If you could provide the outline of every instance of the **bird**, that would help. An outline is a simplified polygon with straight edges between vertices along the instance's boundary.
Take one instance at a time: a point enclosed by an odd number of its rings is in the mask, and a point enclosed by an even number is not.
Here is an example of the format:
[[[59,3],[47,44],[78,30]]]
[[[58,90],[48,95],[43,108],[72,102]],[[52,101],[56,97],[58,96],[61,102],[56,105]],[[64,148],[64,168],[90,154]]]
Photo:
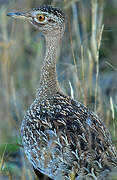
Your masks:
[[[45,46],[46,48],[44,58],[42,65],[39,87],[34,101],[28,109],[21,124],[21,132],[22,142],[26,156],[37,174],[41,173],[47,176],[51,179],[60,180],[75,180],[96,179],[100,178],[102,179],[115,168],[117,167],[117,154],[109,131],[102,120],[93,112],[91,111],[84,105],[78,101],[63,93],[59,84],[56,71],[56,63],[59,57],[60,47],[64,33],[66,21],[65,14],[60,8],[47,5],[43,5],[36,8],[21,12],[10,12],[6,15],[19,19],[23,19],[31,24],[41,33],[42,33],[45,39]]]

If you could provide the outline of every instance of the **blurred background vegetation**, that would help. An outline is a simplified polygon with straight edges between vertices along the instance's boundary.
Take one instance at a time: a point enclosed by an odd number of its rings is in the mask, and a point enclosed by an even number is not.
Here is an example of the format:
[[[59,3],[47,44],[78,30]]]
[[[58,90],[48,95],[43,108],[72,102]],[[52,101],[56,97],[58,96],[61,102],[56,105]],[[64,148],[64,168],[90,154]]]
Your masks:
[[[12,19],[6,16],[7,12],[27,10],[44,4],[50,4],[64,9],[66,16],[66,29],[63,40],[59,62],[57,62],[57,68],[58,78],[62,88],[65,93],[80,101],[98,114],[103,120],[111,132],[113,141],[117,148],[117,0],[42,0],[0,0],[0,180],[14,179],[17,180],[32,180],[35,178],[33,172],[24,155],[23,149],[21,145],[20,128],[21,122],[26,111],[34,99],[40,76],[41,62],[42,64],[45,49],[44,38],[30,24]]]

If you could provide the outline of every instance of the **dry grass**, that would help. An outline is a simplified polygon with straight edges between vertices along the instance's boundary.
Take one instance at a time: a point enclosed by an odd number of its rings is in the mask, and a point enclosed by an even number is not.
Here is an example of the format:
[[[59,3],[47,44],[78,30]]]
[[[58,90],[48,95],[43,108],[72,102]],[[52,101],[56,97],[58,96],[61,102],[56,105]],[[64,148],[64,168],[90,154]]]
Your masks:
[[[0,13],[0,21],[1,19],[0,28],[0,180],[10,179],[30,180],[34,180],[34,175],[28,163],[25,159],[22,147],[20,147],[21,142],[20,137],[20,125],[26,110],[34,99],[38,81],[40,77],[40,67],[43,59],[44,47],[44,42],[42,37],[27,23],[16,21],[7,17],[6,13],[13,10],[26,9],[45,3],[50,3],[56,6],[62,7],[65,11],[67,15],[67,25],[62,47],[60,59],[57,66],[59,81],[64,92],[67,94],[80,101],[98,114],[102,118],[109,129],[112,135],[113,140],[116,146],[117,140],[117,60],[117,52],[116,54],[117,44],[116,35],[117,29],[114,25],[117,17],[117,4],[115,1],[93,0],[74,0],[70,1],[66,0],[62,1],[50,1],[44,0],[43,2],[40,0],[32,2],[31,0],[20,1],[8,0],[7,3],[1,0]]]

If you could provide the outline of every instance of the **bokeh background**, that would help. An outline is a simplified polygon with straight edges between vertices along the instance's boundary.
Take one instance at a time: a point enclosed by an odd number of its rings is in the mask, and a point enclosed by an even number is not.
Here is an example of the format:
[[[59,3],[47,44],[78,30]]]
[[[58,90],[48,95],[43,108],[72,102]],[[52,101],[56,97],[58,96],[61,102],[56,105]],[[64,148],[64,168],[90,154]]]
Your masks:
[[[117,148],[117,0],[39,0],[0,0],[0,180],[32,180],[36,178],[24,154],[23,149],[21,144],[20,129],[21,122],[26,111],[34,99],[40,76],[40,71],[45,49],[44,39],[42,35],[28,23],[10,18],[6,16],[7,12],[27,10],[44,4],[50,4],[62,8],[66,14],[66,29],[61,48],[61,52],[59,60],[57,63],[57,68],[58,78],[64,93],[78,100],[89,107],[89,108],[97,113],[103,120],[110,131],[115,145]],[[117,179],[117,176],[113,175],[113,179]]]

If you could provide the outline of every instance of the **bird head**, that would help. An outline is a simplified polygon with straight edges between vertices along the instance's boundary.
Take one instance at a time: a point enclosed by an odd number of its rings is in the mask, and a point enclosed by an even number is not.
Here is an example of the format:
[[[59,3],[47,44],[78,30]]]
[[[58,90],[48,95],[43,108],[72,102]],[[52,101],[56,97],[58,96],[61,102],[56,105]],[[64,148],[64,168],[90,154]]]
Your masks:
[[[24,12],[10,12],[6,15],[19,19],[23,19],[29,22],[41,32],[45,34],[49,34],[53,35],[55,34],[64,32],[65,22],[65,17],[63,11],[58,8],[50,6],[40,6],[39,8],[35,8],[31,10]]]

